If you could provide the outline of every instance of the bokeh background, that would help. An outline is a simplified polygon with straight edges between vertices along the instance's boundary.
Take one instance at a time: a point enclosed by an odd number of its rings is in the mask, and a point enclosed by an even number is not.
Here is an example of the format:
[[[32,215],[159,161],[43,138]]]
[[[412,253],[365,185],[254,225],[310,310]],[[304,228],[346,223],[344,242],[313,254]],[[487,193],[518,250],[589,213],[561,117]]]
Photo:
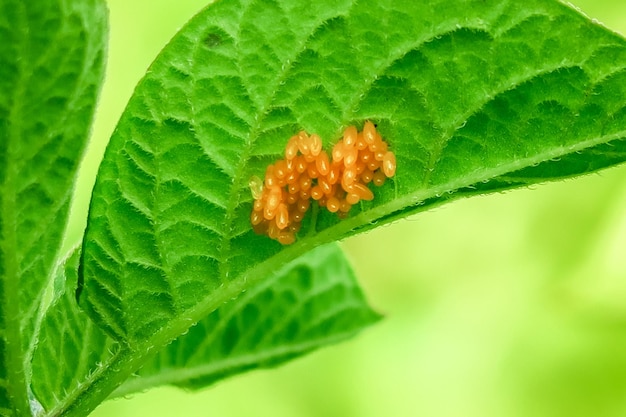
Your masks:
[[[167,387],[104,403],[94,412],[93,416],[284,417],[357,417],[626,416],[626,165],[582,178],[456,202],[342,242],[373,306],[387,316],[385,320],[348,342],[326,348],[276,369],[249,372],[195,393]],[[133,89],[152,60],[181,25],[204,6],[207,0],[109,0],[111,33],[107,76],[89,150],[81,171],[67,245],[79,239],[84,227],[89,195],[107,141]],[[626,34],[626,2],[619,0],[575,0],[578,7],[613,30]]]

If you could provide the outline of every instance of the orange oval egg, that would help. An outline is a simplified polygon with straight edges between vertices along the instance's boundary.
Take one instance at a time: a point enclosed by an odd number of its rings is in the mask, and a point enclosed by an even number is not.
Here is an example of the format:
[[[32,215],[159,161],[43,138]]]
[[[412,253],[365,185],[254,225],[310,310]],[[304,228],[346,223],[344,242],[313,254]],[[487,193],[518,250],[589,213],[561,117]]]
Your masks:
[[[357,136],[356,147],[359,151],[364,150],[368,147],[368,144],[366,143],[362,132],[359,132]]]
[[[304,156],[297,156],[295,162],[295,168],[297,172],[301,174],[302,173],[306,171],[307,169],[308,164]]]
[[[395,155],[391,152],[371,121],[365,121],[362,133],[351,125],[345,130],[342,138],[333,147],[330,155],[322,149],[322,139],[316,134],[308,135],[304,130],[289,139],[285,148],[285,159],[277,161],[267,167],[264,180],[252,175],[249,184],[254,200],[249,220],[255,233],[265,234],[284,245],[294,243],[302,221],[313,199],[318,206],[336,214],[342,219],[347,217],[352,206],[363,200],[368,201],[374,199],[374,194],[366,185],[371,182],[378,186],[383,185],[386,179],[395,175],[396,167]]]
[[[343,142],[345,147],[351,147],[355,145],[357,141],[357,134],[358,136],[357,130],[355,126],[349,126],[345,131],[343,137]]]
[[[356,169],[351,167],[352,168],[346,168],[344,171],[342,179],[342,186],[344,186],[344,191],[346,188],[346,186],[353,184],[357,177]]]
[[[309,177],[313,179],[318,178],[320,174],[319,173],[317,169],[316,164],[309,164],[307,168],[307,172]]]
[[[274,173],[277,178],[280,179],[284,178],[288,173],[287,165],[285,161],[283,160],[279,160],[281,161],[277,161],[274,165]]]
[[[309,136],[303,131],[301,131],[297,136],[297,140],[298,148],[301,154],[304,155],[310,155],[311,140]]]
[[[330,162],[328,156],[325,152],[321,152],[318,156],[315,161],[317,170],[320,175],[324,176],[328,175],[328,174],[330,170]]]
[[[354,205],[358,203],[360,199],[358,195],[353,193],[350,193],[346,195],[346,202],[350,204],[350,205]]]
[[[370,201],[374,199],[374,195],[372,191],[365,185],[358,182],[356,182],[350,186],[348,192],[356,194],[359,198],[363,200]]]
[[[342,160],[344,155],[344,145],[341,141],[334,145],[332,152],[332,161],[334,162],[338,162]]]
[[[266,170],[265,178],[264,182],[266,187],[272,187],[276,185],[276,178],[274,174],[274,165],[269,165]]]
[[[279,187],[275,186],[269,189],[269,194],[268,194],[265,208],[270,210],[273,211],[277,209],[279,204],[280,204],[281,198],[281,190]]]
[[[337,212],[339,210],[340,204],[339,200],[335,197],[334,196],[327,199],[326,206],[329,211],[333,213]]]
[[[321,139],[318,135],[314,134],[313,133],[310,137],[310,151],[311,155],[315,156],[319,155],[322,149],[322,143]]]
[[[290,231],[282,231],[277,235],[277,240],[283,245],[289,245],[294,243],[296,239],[294,233]]]
[[[307,199],[299,199],[297,203],[297,208],[300,212],[304,213],[309,209],[310,205],[310,201],[307,197]]]
[[[254,226],[261,224],[264,219],[263,215],[260,212],[256,211],[252,211],[251,214],[251,224]]]
[[[364,125],[363,132],[363,136],[364,140],[368,145],[374,143],[375,140],[377,135],[376,129],[373,123],[369,121],[366,121]]]
[[[289,216],[287,206],[284,204],[280,204],[277,210],[276,217],[276,224],[279,229],[284,229],[288,226],[289,222]]]
[[[355,166],[358,156],[358,151],[359,150],[354,147],[349,147],[351,148],[344,148],[344,156],[343,154],[344,166],[347,168]]]
[[[324,192],[323,191],[319,185],[315,185],[315,186],[311,188],[311,198],[313,198],[315,200],[319,200],[324,196]]]
[[[396,160],[395,156],[393,152],[387,151],[384,156],[383,160],[382,161],[382,165],[384,174],[388,177],[392,177],[395,175],[396,167]]]
[[[285,149],[285,158],[288,160],[293,160],[296,156],[298,152],[298,141],[297,136],[293,136],[289,140]]]
[[[373,171],[369,170],[370,169],[365,169],[361,175],[361,179],[363,183],[367,184],[371,182],[373,178]]]
[[[305,190],[305,191],[311,188],[312,182],[311,178],[307,175],[302,175],[299,180],[299,189],[301,190]]]
[[[327,179],[330,184],[336,184],[340,179],[342,175],[342,167],[338,164],[333,164],[330,169],[327,176]]]
[[[332,185],[328,183],[328,181],[324,178],[319,178],[318,181],[318,185],[324,194],[328,195],[332,193],[333,189]]]
[[[295,194],[290,194],[292,193],[288,194],[285,200],[288,205],[292,205],[296,203],[299,199],[298,195],[294,193]]]
[[[386,175],[382,172],[380,171],[376,171],[374,174],[373,179],[373,183],[377,186],[381,186],[385,183],[386,179]]]
[[[340,201],[340,209],[339,207],[340,213],[348,213],[351,209],[352,205],[347,201],[347,198]]]

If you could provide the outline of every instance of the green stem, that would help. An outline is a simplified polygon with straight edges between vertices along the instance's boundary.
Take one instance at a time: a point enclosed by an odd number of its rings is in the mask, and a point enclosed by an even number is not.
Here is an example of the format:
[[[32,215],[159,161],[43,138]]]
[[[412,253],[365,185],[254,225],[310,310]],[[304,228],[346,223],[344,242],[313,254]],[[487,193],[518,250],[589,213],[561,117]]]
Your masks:
[[[109,393],[113,391],[116,387],[124,382],[128,377],[146,358],[132,350],[127,346],[122,348],[105,363],[104,363],[84,381],[80,388],[75,390],[54,408],[45,413],[47,417],[74,416],[86,416],[108,397]]]

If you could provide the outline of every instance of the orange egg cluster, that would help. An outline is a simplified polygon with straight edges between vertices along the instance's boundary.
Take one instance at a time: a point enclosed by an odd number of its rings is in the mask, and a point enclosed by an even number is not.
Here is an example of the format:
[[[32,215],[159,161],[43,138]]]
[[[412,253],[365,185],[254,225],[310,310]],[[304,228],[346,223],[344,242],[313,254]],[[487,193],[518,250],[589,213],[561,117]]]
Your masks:
[[[367,121],[361,133],[353,125],[346,129],[342,139],[332,148],[331,157],[322,149],[322,142],[319,136],[315,134],[309,135],[303,131],[289,139],[285,151],[285,158],[267,167],[264,182],[257,177],[251,178],[250,185],[254,199],[251,221],[254,230],[260,234],[265,234],[285,245],[295,242],[295,233],[299,230],[304,216],[311,204],[311,199],[317,201],[318,205],[336,213],[341,217],[346,217],[352,206],[363,200],[372,200],[374,195],[367,185],[371,182],[378,186],[384,185],[386,178],[394,176],[396,168],[396,161],[394,153],[388,150],[388,146],[377,131],[373,123]]]

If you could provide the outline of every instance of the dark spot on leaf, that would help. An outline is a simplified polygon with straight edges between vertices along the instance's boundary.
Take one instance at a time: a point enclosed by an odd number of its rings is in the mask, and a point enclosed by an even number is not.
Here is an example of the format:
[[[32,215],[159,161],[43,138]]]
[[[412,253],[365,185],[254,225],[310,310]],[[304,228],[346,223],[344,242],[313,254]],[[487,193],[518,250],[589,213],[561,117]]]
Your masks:
[[[231,36],[222,29],[218,27],[213,27],[208,30],[203,38],[203,43],[206,47],[211,49],[216,48],[223,46],[233,40],[232,39]]]
[[[207,47],[212,48],[219,46],[222,42],[223,40],[220,34],[218,33],[210,33],[205,37],[204,42]]]

